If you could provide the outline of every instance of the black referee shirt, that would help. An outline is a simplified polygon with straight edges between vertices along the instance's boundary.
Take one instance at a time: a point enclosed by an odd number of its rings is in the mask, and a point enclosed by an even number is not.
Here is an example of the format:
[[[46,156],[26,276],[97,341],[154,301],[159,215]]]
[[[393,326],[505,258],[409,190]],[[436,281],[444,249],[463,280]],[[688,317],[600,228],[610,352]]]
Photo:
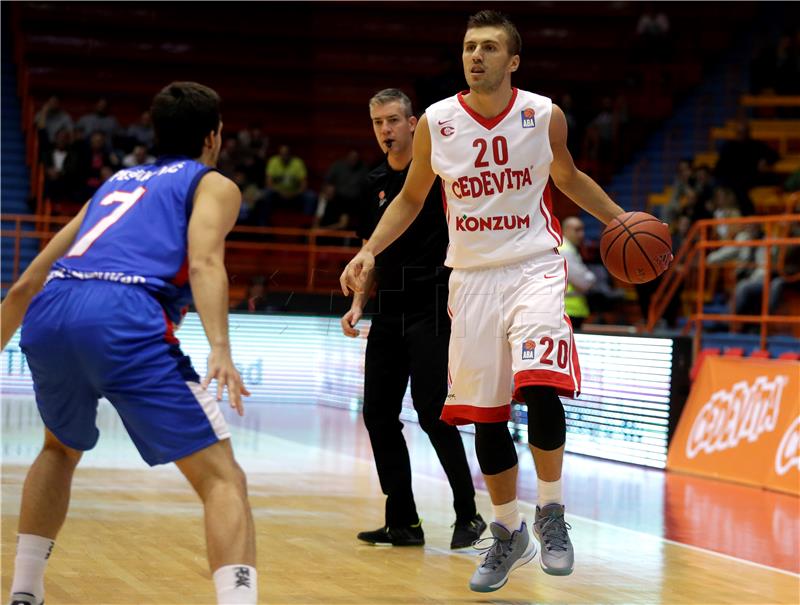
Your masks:
[[[409,313],[446,308],[447,286],[450,270],[443,266],[448,242],[448,232],[443,205],[440,179],[436,177],[418,217],[400,237],[376,257],[376,275],[378,294],[376,311],[380,314]],[[357,232],[360,238],[368,240],[388,206],[401,191],[408,172],[408,166],[400,171],[393,170],[385,158],[382,163],[369,174],[361,218]]]

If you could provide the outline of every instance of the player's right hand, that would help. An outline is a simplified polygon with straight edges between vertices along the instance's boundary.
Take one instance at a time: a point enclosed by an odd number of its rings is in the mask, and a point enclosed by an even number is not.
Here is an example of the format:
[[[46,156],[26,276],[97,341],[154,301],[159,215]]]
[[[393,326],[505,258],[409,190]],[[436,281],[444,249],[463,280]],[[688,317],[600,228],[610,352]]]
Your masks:
[[[363,310],[358,307],[352,307],[341,319],[341,323],[343,334],[354,339],[360,335],[360,330],[354,328],[362,316]]]
[[[216,401],[222,401],[223,390],[227,387],[230,406],[241,416],[245,413],[241,396],[249,396],[250,392],[244,385],[240,374],[234,365],[229,351],[223,351],[212,348],[208,358],[208,366],[206,375],[201,384],[202,388],[207,389],[212,379],[217,381]]]
[[[340,278],[340,285],[345,296],[349,296],[350,292],[362,293],[364,289],[364,285],[368,276],[373,269],[375,264],[375,259],[373,254],[367,250],[363,249],[347,264]]]

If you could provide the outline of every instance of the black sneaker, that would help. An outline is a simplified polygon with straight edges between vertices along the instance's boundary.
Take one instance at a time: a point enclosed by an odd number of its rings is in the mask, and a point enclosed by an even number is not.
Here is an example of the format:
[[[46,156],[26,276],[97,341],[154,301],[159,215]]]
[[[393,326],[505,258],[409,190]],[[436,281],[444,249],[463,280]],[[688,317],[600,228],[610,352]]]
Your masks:
[[[477,540],[478,540],[487,527],[487,526],[479,513],[466,524],[455,524],[453,534],[450,545],[451,549],[457,549],[469,547]]]
[[[376,530],[360,532],[357,536],[358,539],[377,546],[420,546],[424,545],[424,533],[421,524],[421,520],[416,524],[411,526],[399,527],[393,527],[385,526]]]

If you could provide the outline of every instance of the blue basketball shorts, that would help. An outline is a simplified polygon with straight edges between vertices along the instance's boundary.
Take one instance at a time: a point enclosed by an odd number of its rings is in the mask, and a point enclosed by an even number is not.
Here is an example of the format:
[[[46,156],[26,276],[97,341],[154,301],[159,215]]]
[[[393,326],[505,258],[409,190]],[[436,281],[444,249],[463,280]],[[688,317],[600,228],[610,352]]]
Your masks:
[[[201,388],[199,377],[172,334],[162,307],[155,298],[141,287],[101,281],[52,280],[33,300],[23,322],[20,344],[30,366],[38,408],[46,427],[66,446],[82,451],[93,448],[99,437],[96,421],[98,398],[105,397],[112,403],[143,459],[150,465],[163,464],[180,459],[230,436],[226,422],[213,395]]]

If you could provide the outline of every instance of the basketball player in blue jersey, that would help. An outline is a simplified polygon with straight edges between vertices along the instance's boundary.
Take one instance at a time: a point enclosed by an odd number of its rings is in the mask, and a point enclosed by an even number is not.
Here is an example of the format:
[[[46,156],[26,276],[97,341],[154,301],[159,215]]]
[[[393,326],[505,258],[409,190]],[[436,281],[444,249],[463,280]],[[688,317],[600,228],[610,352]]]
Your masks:
[[[214,169],[220,151],[221,129],[218,94],[197,83],[175,82],[156,95],[151,110],[160,156],[157,162],[120,171],[105,182],[74,219],[63,228],[29,266],[1,304],[3,348],[22,322],[21,344],[32,373],[37,404],[45,426],[44,446],[28,473],[23,489],[11,605],[41,605],[44,600],[43,574],[68,508],[72,477],[83,451],[93,448],[99,437],[95,422],[98,399],[105,396],[116,409],[143,459],[150,465],[174,462],[198,493],[204,505],[208,557],[220,605],[257,603],[254,530],[244,475],[233,456],[228,429],[219,405],[226,387],[231,407],[243,414],[242,395],[249,395],[232,361],[228,333],[228,281],[224,263],[224,240],[237,218],[241,200],[237,186]],[[210,345],[207,374],[202,382],[172,332],[193,297]],[[206,390],[211,380],[216,380],[216,396]]]

